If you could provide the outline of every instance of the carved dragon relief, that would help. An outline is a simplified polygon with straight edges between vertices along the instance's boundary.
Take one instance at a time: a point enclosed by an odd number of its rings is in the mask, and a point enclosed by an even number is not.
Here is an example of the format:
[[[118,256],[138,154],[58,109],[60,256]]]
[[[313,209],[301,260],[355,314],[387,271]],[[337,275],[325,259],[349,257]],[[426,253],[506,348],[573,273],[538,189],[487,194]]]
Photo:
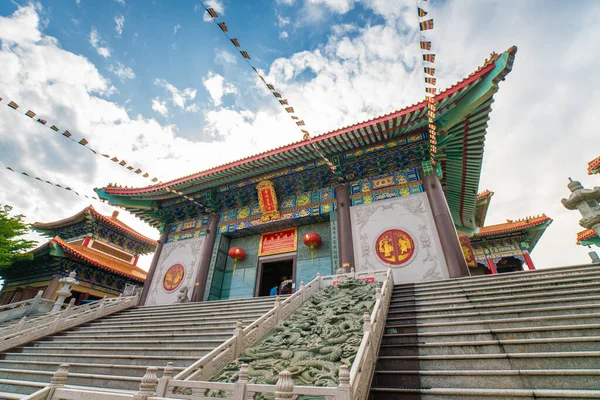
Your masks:
[[[352,279],[330,287],[313,296],[307,304],[297,310],[287,319],[279,323],[272,331],[270,335],[246,351],[234,362],[229,364],[210,381],[236,382],[241,363],[249,364],[250,383],[273,384],[277,382],[279,372],[286,370],[290,371],[296,385],[327,386],[338,386],[338,368],[342,365],[351,366],[359,347],[363,332],[363,313],[371,311],[375,301],[375,284]],[[211,394],[220,397],[221,393]]]

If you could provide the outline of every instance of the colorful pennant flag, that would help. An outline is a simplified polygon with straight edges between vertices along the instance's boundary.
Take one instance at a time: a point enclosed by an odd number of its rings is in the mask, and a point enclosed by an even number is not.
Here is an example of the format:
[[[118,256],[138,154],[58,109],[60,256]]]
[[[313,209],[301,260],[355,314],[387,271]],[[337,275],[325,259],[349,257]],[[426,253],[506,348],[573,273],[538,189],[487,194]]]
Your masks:
[[[288,100],[286,99],[282,99],[284,100],[280,100],[278,101],[282,104],[280,105],[288,105]]]
[[[82,145],[82,146],[86,146],[88,143],[88,141],[84,138],[82,139],[78,142],[78,143]]]
[[[50,128],[55,131],[58,132],[59,130],[59,128],[54,125],[53,124]]]
[[[423,54],[423,60],[429,62],[434,63],[435,61],[435,54]]]
[[[209,8],[205,11],[207,11],[210,16],[210,17],[215,18],[219,17],[218,16],[218,15],[214,9],[213,8]]]
[[[421,17],[425,17],[428,13],[419,7],[418,8],[418,16]]]
[[[431,42],[429,41],[421,41],[420,44],[420,48],[423,50],[431,50]]]
[[[240,44],[238,40],[239,39],[233,38],[232,37],[231,42],[235,45],[233,46],[240,47]]]
[[[65,130],[62,135],[68,138],[69,138],[73,135],[67,130]]]
[[[19,106],[13,101],[12,101],[7,105],[10,107],[14,109],[18,109]]]
[[[420,22],[420,31],[429,30],[433,29],[434,28],[434,24],[433,19],[428,20],[423,22]]]
[[[427,77],[426,76],[425,81],[427,84],[436,85],[436,78],[431,78]]]
[[[24,114],[27,116],[31,118],[35,117],[36,114],[33,111],[29,110]]]
[[[424,68],[425,75],[426,74],[433,76],[435,75],[435,68],[425,67]]]
[[[267,84],[267,87],[271,90],[273,90],[271,91],[275,90],[274,86],[271,84]]]
[[[240,52],[245,59],[251,59],[248,53],[247,52],[242,50],[241,52],[240,50]]]
[[[285,110],[289,113],[294,113],[294,108],[292,107],[286,107]]]
[[[219,24],[218,22],[218,25],[221,29],[223,32],[228,32],[228,29],[225,23],[224,22],[220,22]]]

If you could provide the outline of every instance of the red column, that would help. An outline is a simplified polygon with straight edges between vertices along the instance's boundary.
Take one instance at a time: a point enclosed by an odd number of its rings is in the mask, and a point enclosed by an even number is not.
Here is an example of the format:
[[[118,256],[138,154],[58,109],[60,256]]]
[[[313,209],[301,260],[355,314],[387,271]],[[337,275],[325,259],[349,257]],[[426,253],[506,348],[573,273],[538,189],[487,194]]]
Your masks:
[[[486,258],[488,265],[492,274],[498,274],[498,272],[495,264],[492,258]]]
[[[526,264],[527,265],[529,270],[534,270],[536,269],[532,260],[527,250],[523,250],[523,254]]]

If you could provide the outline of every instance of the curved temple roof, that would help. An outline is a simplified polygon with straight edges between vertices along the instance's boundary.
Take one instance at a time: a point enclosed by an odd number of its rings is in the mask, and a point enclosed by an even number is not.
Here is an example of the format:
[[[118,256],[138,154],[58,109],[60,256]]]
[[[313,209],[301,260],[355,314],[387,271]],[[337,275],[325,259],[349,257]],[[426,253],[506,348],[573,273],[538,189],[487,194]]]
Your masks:
[[[588,168],[587,170],[589,175],[595,174],[599,174],[600,172],[600,156],[598,156],[598,157],[588,163]]]
[[[129,188],[111,185],[97,190],[98,196],[114,204],[128,209],[154,226],[160,226],[161,222],[153,215],[157,205],[154,201],[178,197],[166,190],[170,188],[189,194],[270,172],[303,162],[319,160],[311,146],[316,146],[326,157],[393,139],[399,136],[422,131],[427,128],[426,101],[416,104],[380,117],[316,136],[310,141],[300,141],[278,148],[164,183],[138,188]],[[491,55],[484,64],[466,78],[435,96],[437,112],[435,121],[439,128],[438,152],[443,154],[442,168],[447,185],[446,197],[455,223],[469,231],[476,230],[475,212],[486,130],[494,94],[498,89],[498,83],[510,72],[517,49],[513,46],[504,53]]]
[[[139,233],[121,221],[117,218],[118,212],[115,211],[112,216],[105,216],[96,211],[92,205],[90,205],[74,215],[60,220],[46,223],[36,222],[32,225],[33,229],[47,236],[54,237],[54,230],[85,221],[91,216],[120,232],[131,236],[138,240],[150,245],[156,246],[157,241],[147,237]]]

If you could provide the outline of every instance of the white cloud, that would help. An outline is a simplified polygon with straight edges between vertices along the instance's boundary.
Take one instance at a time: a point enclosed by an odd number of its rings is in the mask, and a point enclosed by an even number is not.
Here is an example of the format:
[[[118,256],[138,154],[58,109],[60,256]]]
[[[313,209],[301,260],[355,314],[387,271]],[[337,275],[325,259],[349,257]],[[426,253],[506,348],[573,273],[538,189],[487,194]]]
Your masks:
[[[111,64],[108,68],[109,71],[113,73],[121,79],[121,81],[125,81],[127,79],[134,79],[136,75],[135,75],[134,71],[130,68],[125,66],[119,62],[118,61],[114,64]]]
[[[79,26],[80,22],[80,21],[74,18],[71,18],[71,20],[73,24],[73,25],[78,26]]]
[[[90,33],[89,42],[94,49],[96,49],[97,53],[103,57],[107,58],[111,56],[111,50],[108,46],[106,42],[101,39],[96,29],[93,27]]]
[[[114,16],[115,27],[116,33],[117,31],[117,36],[120,37],[122,35],[125,19],[124,15]]]
[[[190,111],[194,112],[198,110],[193,107],[190,107],[190,105],[186,105],[187,102],[194,100],[197,92],[197,90],[192,88],[188,88],[181,90],[178,89],[173,85],[163,79],[155,79],[154,83],[159,86],[163,87],[171,96],[171,100],[172,104],[186,111]]]
[[[152,109],[160,114],[164,117],[168,117],[169,115],[169,110],[167,106],[166,101],[160,101],[158,97],[156,97],[156,98],[152,100]]]
[[[279,4],[283,4],[289,6],[293,5],[295,2],[295,0],[277,0],[275,1]]]
[[[276,16],[278,22],[278,26],[281,27],[285,27],[286,25],[290,24],[290,18],[288,17],[284,17],[278,14]]]
[[[335,13],[344,14],[351,10],[354,6],[355,0],[309,0],[310,3],[315,4],[322,4],[326,6],[330,10]]]
[[[123,6],[125,5],[125,0],[116,0],[114,1]]]
[[[215,50],[215,63],[220,65],[231,64],[236,64],[237,62],[237,56],[228,51],[223,49],[219,48]]]
[[[214,104],[218,106],[222,104],[222,98],[227,94],[233,94],[238,93],[237,88],[232,84],[225,81],[224,77],[214,72],[210,71],[207,76],[207,77],[203,79],[203,84],[209,93]]]
[[[181,25],[180,24],[176,24],[174,27],[173,31],[173,35],[176,35],[178,31],[181,27]]]
[[[204,2],[208,9],[209,8],[213,8],[219,16],[221,16],[225,14],[225,9],[222,0],[207,0]],[[203,20],[206,22],[212,21],[212,19],[208,13],[203,9],[201,9],[203,13]]]
[[[288,39],[289,37],[289,36],[288,32],[284,31],[281,31],[279,35],[279,39]]]
[[[37,26],[40,22],[39,16],[34,7],[22,7],[17,9],[11,17],[0,17],[0,40],[9,44],[18,43],[26,44],[26,43],[39,41],[42,37],[38,29],[29,29],[30,26]]]

